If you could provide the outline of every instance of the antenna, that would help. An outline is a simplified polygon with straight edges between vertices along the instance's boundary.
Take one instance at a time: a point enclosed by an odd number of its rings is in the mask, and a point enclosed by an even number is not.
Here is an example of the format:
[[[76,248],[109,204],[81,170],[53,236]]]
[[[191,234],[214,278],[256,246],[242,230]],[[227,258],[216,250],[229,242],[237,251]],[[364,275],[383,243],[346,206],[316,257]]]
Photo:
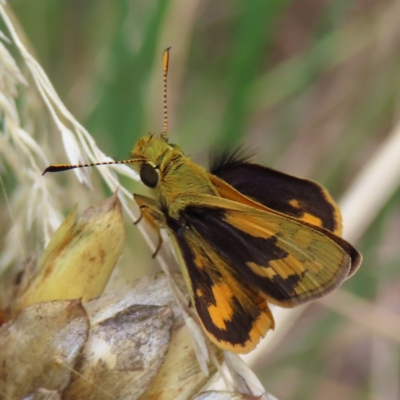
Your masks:
[[[124,164],[128,164],[138,162],[146,162],[146,159],[138,158],[136,159],[122,160],[118,161],[100,162],[85,164],[55,164],[51,165],[45,169],[42,175],[46,174],[48,172],[59,172],[77,168],[83,168],[97,166],[107,165]],[[163,82],[164,80],[163,97],[164,122],[162,138],[167,139],[168,122],[167,103],[167,80],[169,60],[169,51],[171,46],[164,51],[163,60]]]
[[[138,158],[140,159],[133,159],[117,161],[101,162],[85,164],[57,164],[51,165],[45,169],[42,175],[46,174],[48,172],[59,172],[77,168],[83,168],[97,166],[108,165],[123,164],[127,164],[137,162],[142,162],[147,160],[143,159]]]
[[[163,59],[163,109],[164,117],[163,132],[162,137],[167,140],[168,122],[167,98],[167,80],[169,61],[169,51],[172,47],[168,47],[164,52]]]

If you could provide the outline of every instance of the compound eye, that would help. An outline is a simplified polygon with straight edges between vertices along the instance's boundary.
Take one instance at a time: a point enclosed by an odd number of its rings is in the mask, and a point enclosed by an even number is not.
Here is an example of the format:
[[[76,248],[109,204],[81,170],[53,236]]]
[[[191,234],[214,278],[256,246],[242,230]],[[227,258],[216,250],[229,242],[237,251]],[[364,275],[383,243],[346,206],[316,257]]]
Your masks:
[[[147,186],[151,188],[155,188],[157,186],[159,177],[157,171],[152,165],[145,163],[146,164],[142,164],[140,171],[140,177],[142,182]]]

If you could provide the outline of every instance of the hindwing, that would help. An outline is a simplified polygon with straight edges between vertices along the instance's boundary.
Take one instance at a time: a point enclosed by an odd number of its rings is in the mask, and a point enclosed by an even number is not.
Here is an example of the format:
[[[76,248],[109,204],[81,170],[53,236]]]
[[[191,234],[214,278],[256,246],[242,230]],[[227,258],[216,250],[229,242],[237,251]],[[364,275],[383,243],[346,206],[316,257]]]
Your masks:
[[[265,336],[267,331],[274,328],[274,321],[265,298],[259,294],[257,289],[252,287],[242,279],[242,275],[229,265],[226,259],[220,256],[214,247],[194,230],[178,221],[167,217],[167,226],[172,233],[171,237],[177,254],[193,305],[206,332],[210,339],[221,348],[237,353],[246,353],[255,348],[261,338]]]

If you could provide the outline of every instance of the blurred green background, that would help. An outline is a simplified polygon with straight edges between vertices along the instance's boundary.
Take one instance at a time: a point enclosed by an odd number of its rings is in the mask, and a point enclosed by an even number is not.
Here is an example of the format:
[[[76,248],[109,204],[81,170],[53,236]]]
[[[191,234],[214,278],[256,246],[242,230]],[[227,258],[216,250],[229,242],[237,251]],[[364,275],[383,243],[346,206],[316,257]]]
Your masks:
[[[88,130],[105,153],[117,159],[127,159],[134,142],[146,132],[162,132],[162,51],[172,45],[169,78],[169,137],[200,163],[207,166],[208,150],[215,146],[243,144],[257,151],[256,161],[296,175],[321,181],[338,200],[392,130],[398,116],[400,85],[400,7],[398,1],[388,0],[265,0],[243,1],[233,0],[207,1],[185,0],[14,0],[9,2],[37,57],[67,107]],[[349,399],[400,399],[399,349],[397,344],[316,303],[311,306],[293,328],[259,365],[257,371],[267,390],[279,399]],[[400,312],[399,246],[400,240],[400,194],[398,190],[379,213],[357,247],[364,253],[365,261],[357,275],[344,285],[344,289],[396,313]],[[143,241],[132,238],[132,250],[128,257],[136,257]],[[150,268],[150,258],[146,250],[142,263]],[[369,200],[360,197],[360,207]]]

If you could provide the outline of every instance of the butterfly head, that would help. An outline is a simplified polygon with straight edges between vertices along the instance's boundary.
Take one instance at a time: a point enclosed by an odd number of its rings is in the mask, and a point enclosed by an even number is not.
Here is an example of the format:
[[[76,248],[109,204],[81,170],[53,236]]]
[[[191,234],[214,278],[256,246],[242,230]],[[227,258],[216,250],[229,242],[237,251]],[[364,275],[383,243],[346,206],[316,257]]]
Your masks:
[[[139,172],[142,182],[147,186],[151,188],[155,188],[160,180],[160,176],[170,163],[172,159],[180,158],[183,154],[181,150],[178,146],[168,143],[168,140],[162,136],[157,136],[152,134],[148,134],[140,139],[136,144],[130,154],[131,159],[139,161],[132,164],[132,167]]]

